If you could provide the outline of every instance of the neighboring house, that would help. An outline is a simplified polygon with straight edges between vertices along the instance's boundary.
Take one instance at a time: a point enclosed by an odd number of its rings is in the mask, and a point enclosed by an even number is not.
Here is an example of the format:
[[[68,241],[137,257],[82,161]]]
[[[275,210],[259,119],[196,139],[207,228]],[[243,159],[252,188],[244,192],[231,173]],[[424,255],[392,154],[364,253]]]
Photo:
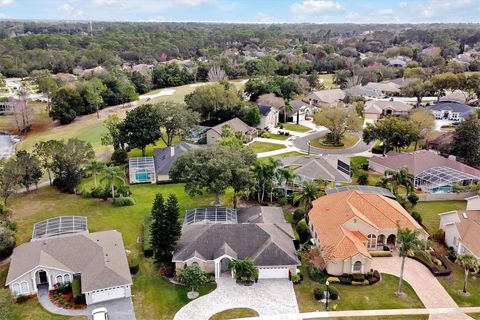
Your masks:
[[[475,256],[480,261],[480,195],[467,198],[467,206],[466,210],[458,210],[440,214],[440,227],[445,233],[445,242],[448,247],[453,247],[456,253],[460,255],[461,254],[469,253]]]
[[[374,122],[386,116],[392,115],[397,116],[408,116],[409,113],[413,106],[399,101],[389,101],[371,100],[366,102],[363,113],[365,118]]]
[[[356,86],[346,89],[346,95],[352,97],[363,97],[369,99],[376,99],[381,98],[384,96],[380,90],[374,88],[358,85],[360,86]]]
[[[454,102],[440,102],[432,105],[426,108],[432,111],[436,119],[439,119],[455,121],[462,121],[470,114],[474,112],[474,108],[462,103]]]
[[[461,91],[459,90],[455,90],[455,91],[447,93],[445,96],[441,97],[440,96],[439,102],[454,102],[462,104],[466,104],[467,102],[467,97],[470,95],[466,92]]]
[[[370,82],[366,84],[366,87],[383,93],[386,94],[399,93],[401,85],[399,85],[393,82],[387,82],[389,81],[385,82]]]
[[[282,112],[285,106],[285,102],[283,98],[279,97],[273,93],[269,93],[261,95],[257,98],[256,104],[260,105],[264,105],[271,106],[278,110]]]
[[[280,278],[287,278],[297,273],[297,268],[300,264],[293,241],[294,237],[291,225],[286,222],[281,207],[254,207],[241,209],[219,208],[207,208],[195,209],[187,211],[180,239],[177,244],[172,260],[175,264],[178,271],[187,266],[199,266],[203,271],[214,274],[217,279],[225,272],[233,275],[229,267],[229,261],[236,259],[243,259],[250,257],[259,270],[259,279]]]
[[[129,170],[128,168],[129,176],[129,184],[142,183],[156,183],[156,178],[154,161],[154,157],[133,157],[129,159]]]
[[[452,143],[453,139],[454,132],[445,132],[435,131],[431,133],[430,133],[425,140],[425,143],[426,149],[430,150],[434,150],[440,152],[440,154],[445,154],[448,156],[447,152],[448,152],[449,145]]]
[[[289,112],[288,117],[293,119],[291,121],[298,124],[301,121],[303,121],[313,116],[314,110],[315,108],[311,106],[303,101],[299,100],[293,100],[290,104],[292,108],[293,109]]]
[[[420,150],[412,153],[399,153],[391,151],[384,156],[375,156],[369,159],[369,168],[379,173],[383,174],[388,170],[396,171],[403,167],[407,167],[409,172],[414,176],[414,183],[415,187],[425,192],[438,193],[453,192],[453,184],[467,185],[480,180],[480,170],[474,168],[459,162],[450,157],[446,158],[430,150]]]
[[[241,132],[244,138],[245,142],[249,142],[257,137],[258,133],[256,129],[247,125],[243,121],[238,118],[234,118],[218,125],[213,127],[206,132],[207,140],[207,145],[211,145],[216,144],[221,137],[222,129],[225,125],[229,125],[234,132]]]
[[[345,92],[341,89],[328,89],[326,90],[314,91],[310,93],[305,96],[304,101],[314,106],[318,107],[322,107],[329,106],[335,103],[343,101],[345,98]]]
[[[406,66],[407,62],[401,59],[397,58],[390,58],[392,59],[388,59],[389,64],[394,67],[400,68],[404,68]]]
[[[91,233],[87,230],[85,217],[68,216],[49,219],[35,225],[32,240],[15,248],[12,255],[6,283],[13,295],[29,295],[36,294],[41,287],[53,290],[55,284],[69,283],[80,277],[81,291],[85,296],[87,305],[104,301],[130,297],[132,280],[121,234],[114,230]]]
[[[259,104],[258,107],[260,115],[260,121],[257,127],[260,129],[264,129],[267,128],[270,130],[276,127],[279,121],[279,110],[269,105],[263,105]]]
[[[191,150],[201,148],[201,146],[197,145],[190,144],[185,142],[182,142],[173,146],[162,148],[158,148],[154,149],[154,164],[157,182],[166,182],[170,181],[169,174],[170,169],[174,161],[181,155]]]
[[[329,183],[331,187],[334,187],[346,183],[351,183],[351,174],[350,161],[348,158],[338,155],[330,155],[316,156],[302,156],[286,157],[281,159],[283,167],[290,168],[296,175],[292,186],[283,182],[282,186],[287,192],[298,189],[304,181],[314,181],[320,179]]]
[[[402,228],[418,229],[422,231],[422,238],[426,239],[428,235],[422,228],[400,204],[394,200],[375,193],[365,193],[353,190],[328,194],[312,202],[313,206],[309,213],[309,226],[312,237],[316,245],[320,247],[323,257],[327,262],[326,273],[337,276],[342,274],[365,273],[370,272],[372,259],[370,251],[383,251],[384,246],[395,247],[397,239],[398,225]]]

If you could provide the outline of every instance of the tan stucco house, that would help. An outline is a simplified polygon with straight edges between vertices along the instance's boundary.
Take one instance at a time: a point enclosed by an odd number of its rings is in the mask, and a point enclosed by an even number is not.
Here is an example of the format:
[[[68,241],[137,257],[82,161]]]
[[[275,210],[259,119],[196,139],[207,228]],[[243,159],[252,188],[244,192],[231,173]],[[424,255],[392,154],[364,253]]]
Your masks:
[[[385,246],[395,247],[396,243],[398,227],[422,230],[422,234],[425,239],[429,236],[422,228],[397,201],[375,193],[369,193],[352,190],[329,194],[314,201],[313,206],[309,214],[309,228],[315,244],[320,247],[327,264],[326,271],[332,275],[336,275],[368,272],[371,268],[372,257],[370,251],[382,251]]]
[[[398,116],[408,116],[409,113],[413,106],[399,101],[389,101],[375,100],[371,100],[366,102],[365,107],[363,112],[365,120],[370,120],[374,122],[386,116],[391,116],[389,115]]]
[[[218,140],[220,140],[222,132],[222,128],[227,125],[231,127],[234,132],[241,132],[244,138],[245,142],[249,142],[253,139],[258,135],[257,129],[251,127],[238,118],[234,118],[218,125],[213,127],[206,132],[207,145],[211,145],[216,144]]]
[[[258,107],[260,115],[260,121],[258,125],[257,124],[257,128],[262,129],[266,129],[270,130],[276,127],[279,121],[279,115],[280,111],[277,109],[269,105],[265,105],[259,104]]]

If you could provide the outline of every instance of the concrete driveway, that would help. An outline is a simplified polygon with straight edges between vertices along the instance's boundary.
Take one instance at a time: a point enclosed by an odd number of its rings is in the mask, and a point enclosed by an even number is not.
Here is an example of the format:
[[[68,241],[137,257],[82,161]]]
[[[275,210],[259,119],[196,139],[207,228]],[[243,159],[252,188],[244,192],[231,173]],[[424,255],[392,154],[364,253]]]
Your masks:
[[[286,279],[259,280],[259,282],[249,287],[236,284],[234,279],[227,277],[222,277],[217,280],[217,287],[214,291],[191,302],[178,311],[173,320],[207,320],[213,315],[221,311],[234,308],[249,308],[258,312],[260,316],[288,314],[297,314],[299,311],[292,283]]]
[[[424,305],[426,309],[439,308],[458,308],[458,314],[455,314],[452,318],[452,314],[446,315],[431,315],[429,319],[434,320],[446,319],[450,320],[454,319],[458,320],[465,319],[472,319],[460,311],[457,305],[444,288],[428,269],[422,264],[415,260],[407,258],[405,263],[404,278],[412,287]],[[377,270],[381,273],[385,273],[394,275],[398,277],[400,275],[401,259],[397,253],[392,257],[379,257],[373,258],[372,268]]]
[[[135,320],[135,316],[131,297],[126,298],[108,301],[98,303],[89,305],[87,309],[89,318],[90,320],[92,311],[96,308],[105,307],[108,312],[109,320]]]

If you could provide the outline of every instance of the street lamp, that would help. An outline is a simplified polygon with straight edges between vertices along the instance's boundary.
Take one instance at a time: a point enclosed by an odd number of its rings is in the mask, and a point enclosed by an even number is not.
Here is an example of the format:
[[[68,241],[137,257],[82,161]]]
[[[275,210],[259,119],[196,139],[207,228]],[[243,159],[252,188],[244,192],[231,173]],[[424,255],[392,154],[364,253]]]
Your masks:
[[[326,299],[325,310],[328,311],[329,309],[328,310],[329,294],[329,282],[327,279],[326,284]]]

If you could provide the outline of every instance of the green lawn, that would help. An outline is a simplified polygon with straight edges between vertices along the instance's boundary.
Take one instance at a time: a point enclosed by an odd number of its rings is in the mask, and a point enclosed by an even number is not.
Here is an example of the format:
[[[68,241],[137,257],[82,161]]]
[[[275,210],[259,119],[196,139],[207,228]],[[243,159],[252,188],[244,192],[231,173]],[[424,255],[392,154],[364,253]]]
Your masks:
[[[302,125],[291,123],[282,123],[283,129],[291,131],[302,132],[302,133],[305,132],[311,131],[312,129]]]
[[[439,227],[440,218],[438,214],[445,212],[456,210],[461,210],[466,208],[466,201],[430,201],[426,202],[420,202],[415,206],[414,210],[418,211],[421,215],[423,220],[423,224],[427,229],[428,232],[431,233],[438,229]]]
[[[453,263],[449,263],[452,269],[452,273],[447,277],[440,277],[438,278],[440,282],[444,287],[450,295],[460,307],[475,307],[480,306],[480,277],[478,274],[474,276],[470,275],[468,281],[468,285],[467,289],[471,296],[464,296],[459,293],[463,288],[464,275],[464,271],[462,267],[458,265]]]
[[[269,137],[270,139],[281,140],[286,140],[292,136],[283,135],[279,134],[271,134],[270,132]]]
[[[212,316],[209,320],[222,320],[233,319],[250,317],[254,317],[260,315],[255,310],[247,308],[234,308],[236,309],[231,309],[220,312]]]
[[[254,142],[247,147],[252,150],[255,154],[266,152],[278,150],[286,148],[285,145],[280,144],[276,144],[264,142]]]
[[[326,149],[345,149],[353,147],[359,140],[360,139],[357,135],[351,134],[345,134],[343,139],[342,140],[343,146],[338,147],[324,144],[325,138],[323,137],[318,138],[310,141],[310,145],[317,148]]]
[[[186,288],[172,284],[162,278],[150,259],[144,258],[141,253],[141,244],[137,240],[142,234],[143,223],[145,215],[149,214],[154,197],[156,193],[161,193],[165,196],[171,193],[177,194],[181,210],[180,212],[182,220],[186,209],[209,206],[215,197],[211,193],[191,198],[184,191],[182,184],[174,184],[156,185],[147,184],[143,185],[132,185],[131,189],[136,200],[136,206],[117,208],[108,203],[101,200],[91,199],[84,199],[79,196],[61,193],[52,188],[46,187],[26,194],[13,196],[9,206],[14,212],[13,219],[18,224],[17,239],[17,244],[28,241],[31,236],[33,224],[44,219],[60,215],[82,215],[88,217],[88,225],[90,232],[115,229],[122,233],[126,249],[130,250],[132,255],[140,255],[140,272],[134,278],[133,290],[134,298],[133,298],[137,319],[172,319],[177,310],[188,302],[186,295]],[[231,202],[232,194],[229,192],[221,198],[228,206]],[[31,312],[41,312],[35,302],[26,303],[34,310]],[[215,287],[208,285],[198,291],[202,293],[209,292]],[[31,319],[21,315],[18,319]],[[88,185],[92,181],[88,180],[84,185]],[[0,289],[1,293],[7,289]],[[40,317],[32,319],[43,319]]]
[[[318,78],[323,80],[323,83],[325,87],[325,89],[327,89],[339,87],[333,83],[333,74],[320,74],[318,77]]]
[[[382,280],[374,285],[368,286],[352,286],[336,284],[335,287],[339,292],[340,299],[332,304],[337,304],[337,310],[359,310],[382,309],[419,308],[423,308],[424,306],[410,285],[406,282],[404,287],[405,297],[399,297],[395,295],[398,284],[398,277],[386,274],[382,274]],[[313,296],[313,291],[315,287],[320,287],[321,284],[312,280],[309,275],[305,264],[302,264],[301,269],[304,279],[300,284],[294,285],[294,288],[300,312],[308,312],[312,311],[323,310],[324,304],[315,300]]]

